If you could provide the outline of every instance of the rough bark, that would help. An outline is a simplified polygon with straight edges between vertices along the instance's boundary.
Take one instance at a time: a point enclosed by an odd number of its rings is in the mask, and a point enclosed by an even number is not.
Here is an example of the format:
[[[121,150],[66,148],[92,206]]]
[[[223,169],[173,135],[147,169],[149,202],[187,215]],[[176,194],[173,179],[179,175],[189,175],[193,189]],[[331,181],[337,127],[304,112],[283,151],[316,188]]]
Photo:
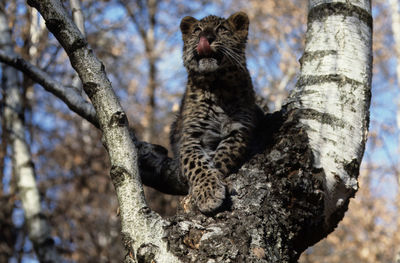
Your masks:
[[[126,117],[114,95],[101,63],[91,52],[79,31],[68,17],[59,1],[27,1],[37,8],[46,21],[46,25],[59,41],[69,56],[73,67],[77,71],[96,110],[100,127],[103,132],[105,146],[108,150],[112,166],[111,175],[119,200],[121,215],[123,240],[129,253],[127,259],[139,262],[296,262],[301,252],[330,233],[342,218],[350,199],[357,189],[358,171],[364,149],[368,124],[371,72],[371,41],[372,21],[369,1],[310,1],[306,48],[303,58],[300,78],[288,104],[280,111],[273,114],[260,113],[258,129],[252,145],[252,155],[239,171],[226,179],[229,191],[229,199],[224,210],[212,216],[206,216],[199,213],[181,211],[174,217],[164,220],[148,209],[144,200],[136,163],[136,150],[128,134]],[[154,159],[141,159],[141,167],[152,166],[156,175],[162,164],[176,178],[181,178],[173,162],[162,148],[146,144],[142,151],[153,154]],[[180,190],[185,189],[185,183],[181,182]]]
[[[5,100],[4,119],[11,143],[12,153],[12,162],[14,174],[16,177],[16,184],[24,213],[26,226],[29,237],[33,244],[36,254],[41,262],[60,262],[60,258],[57,251],[53,240],[50,234],[50,226],[45,216],[42,212],[39,192],[36,184],[35,173],[29,147],[27,143],[25,134],[26,130],[24,123],[23,101],[22,92],[18,78],[18,71],[13,68],[5,65],[2,69],[3,83],[7,95]],[[10,31],[7,25],[4,10],[0,8],[0,48],[6,52],[13,54],[13,46]]]
[[[295,90],[291,95],[289,108],[301,110],[300,121],[306,128],[315,159],[315,169],[322,169],[325,174],[324,178],[325,200],[325,214],[327,220],[338,211],[346,209],[350,197],[354,195],[358,188],[357,177],[366,142],[369,120],[370,90],[372,73],[372,19],[369,1],[310,1],[305,51],[303,56],[300,60],[301,66],[301,73]]]

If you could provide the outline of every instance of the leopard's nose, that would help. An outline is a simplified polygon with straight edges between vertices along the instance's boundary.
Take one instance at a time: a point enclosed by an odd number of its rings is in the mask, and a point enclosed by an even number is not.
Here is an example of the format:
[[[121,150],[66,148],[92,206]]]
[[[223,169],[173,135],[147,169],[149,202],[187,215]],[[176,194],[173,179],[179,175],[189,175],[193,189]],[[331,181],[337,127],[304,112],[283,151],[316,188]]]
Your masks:
[[[216,39],[214,35],[209,34],[205,36],[207,39],[210,45],[215,39]]]
[[[216,37],[213,31],[209,29],[205,29],[200,35],[201,38],[202,36],[206,38],[209,44],[211,44],[216,38]]]

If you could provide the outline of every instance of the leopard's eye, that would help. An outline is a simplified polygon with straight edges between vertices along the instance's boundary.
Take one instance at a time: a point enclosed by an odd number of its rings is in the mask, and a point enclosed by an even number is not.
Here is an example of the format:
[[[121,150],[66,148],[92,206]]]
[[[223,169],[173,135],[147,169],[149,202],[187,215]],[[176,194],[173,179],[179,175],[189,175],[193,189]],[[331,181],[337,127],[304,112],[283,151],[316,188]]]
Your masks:
[[[194,28],[193,33],[195,33],[195,34],[200,32],[201,30],[202,29],[198,26]]]
[[[225,26],[221,25],[217,28],[216,32],[217,30],[217,34],[218,33],[228,32],[228,30]]]

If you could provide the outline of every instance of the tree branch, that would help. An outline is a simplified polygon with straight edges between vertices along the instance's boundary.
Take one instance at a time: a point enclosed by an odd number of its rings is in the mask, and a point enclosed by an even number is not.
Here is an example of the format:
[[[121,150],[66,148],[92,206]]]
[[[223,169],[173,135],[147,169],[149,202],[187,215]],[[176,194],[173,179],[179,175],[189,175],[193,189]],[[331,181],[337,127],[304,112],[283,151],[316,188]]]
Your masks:
[[[167,150],[161,146],[142,141],[137,141],[132,132],[131,135],[134,140],[135,144],[138,148],[140,172],[141,178],[144,184],[164,193],[178,195],[183,195],[187,193],[188,187],[186,178],[180,174],[177,164],[173,159],[169,158]],[[99,125],[93,105],[89,102],[85,101],[81,95],[76,89],[63,86],[54,80],[44,71],[28,62],[19,56],[10,54],[0,49],[0,61],[21,71],[43,87],[49,92],[53,94],[60,99],[74,112],[91,123],[98,129]]]
[[[105,73],[104,66],[88,47],[87,43],[79,30],[65,11],[60,1],[52,0],[28,0],[28,4],[36,8],[45,20],[47,28],[57,39],[68,55],[72,66],[78,74],[83,84],[83,88],[92,102],[97,114],[100,128],[103,133],[103,141],[109,155],[112,169],[110,173],[116,192],[119,201],[122,232],[125,247],[131,259],[140,256],[146,256],[149,251],[141,245],[146,243],[149,248],[157,248],[155,253],[152,249],[153,259],[160,262],[177,262],[178,260],[168,251],[166,243],[163,239],[164,233],[163,226],[165,222],[160,216],[149,209],[146,204],[137,165],[137,151],[129,133],[127,117],[120,104]]]
[[[60,99],[73,111],[91,123],[96,127],[99,128],[99,123],[98,123],[95,110],[90,102],[85,101],[81,95],[73,88],[64,87],[54,80],[44,71],[28,62],[21,57],[14,55],[8,53],[3,50],[0,50],[0,61],[5,63],[18,69],[23,72],[33,80],[39,84],[45,89],[53,94]]]
[[[175,159],[168,157],[168,151],[163,147],[158,145],[145,142],[137,142],[136,145],[139,151],[139,164],[142,182],[146,185],[151,187],[161,192],[174,195],[186,195],[189,188],[187,178],[180,173],[179,164]]]

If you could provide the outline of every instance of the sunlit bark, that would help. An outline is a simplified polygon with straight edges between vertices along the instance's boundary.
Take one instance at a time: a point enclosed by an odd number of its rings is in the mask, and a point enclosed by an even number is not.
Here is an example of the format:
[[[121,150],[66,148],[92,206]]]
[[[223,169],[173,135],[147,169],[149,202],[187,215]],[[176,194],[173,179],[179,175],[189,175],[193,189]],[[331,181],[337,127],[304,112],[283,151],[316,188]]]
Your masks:
[[[366,142],[369,120],[370,93],[372,73],[372,26],[371,7],[369,1],[330,1],[310,0],[309,7],[308,26],[305,51],[301,60],[301,73],[295,90],[292,94],[290,106],[301,110],[301,121],[307,128],[307,132],[314,155],[314,167],[324,172],[325,200],[325,210],[326,220],[330,220],[331,215],[342,208],[347,206],[349,199],[358,189],[357,177]]]

